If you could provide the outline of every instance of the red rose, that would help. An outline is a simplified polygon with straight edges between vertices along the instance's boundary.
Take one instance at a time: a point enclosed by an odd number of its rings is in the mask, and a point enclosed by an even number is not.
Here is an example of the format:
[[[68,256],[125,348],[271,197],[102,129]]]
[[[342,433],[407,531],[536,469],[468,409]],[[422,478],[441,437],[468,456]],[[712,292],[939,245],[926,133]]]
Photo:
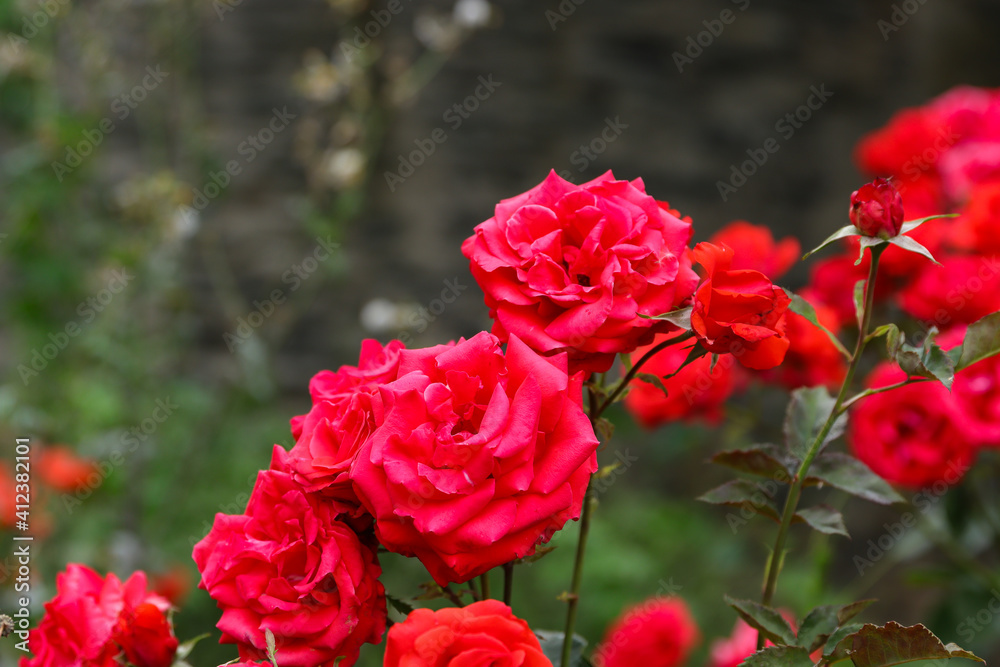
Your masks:
[[[358,515],[361,509],[348,475],[349,469],[360,448],[381,420],[381,402],[377,386],[396,379],[402,342],[392,341],[384,349],[376,340],[363,341],[358,366],[341,366],[336,372],[322,371],[313,377],[310,383],[313,406],[309,413],[293,418],[291,424],[296,443],[289,453],[276,451],[275,467],[293,474],[308,491],[319,491],[336,503],[338,511]]]
[[[876,473],[891,483],[918,488],[941,482],[953,485],[965,474],[975,457],[975,450],[966,434],[966,421],[954,398],[944,386],[936,382],[923,382],[909,385],[863,399],[852,411],[849,443],[854,454]],[[874,370],[865,385],[870,388],[884,387],[904,380],[907,376],[899,367],[889,363],[883,363]]]
[[[911,316],[942,330],[960,324],[968,324],[1000,309],[1000,265],[995,257],[951,257],[942,259],[942,265],[936,265],[926,262],[914,281],[897,294],[898,305]]]
[[[958,244],[980,253],[994,255],[1000,251],[1000,180],[980,184],[972,190],[972,194],[957,223],[960,236]]]
[[[552,663],[543,653],[539,642],[525,621],[514,616],[508,606],[496,600],[485,600],[460,608],[445,608],[437,611],[418,609],[410,613],[404,622],[393,625],[389,631],[383,665],[387,667],[471,667],[490,665],[506,667],[552,667]]]
[[[886,126],[870,133],[861,139],[855,150],[855,159],[862,171],[871,174],[900,174],[908,165],[912,171],[929,170],[934,169],[942,151],[928,151],[941,135],[941,126],[938,120],[922,109],[906,109],[896,113]]]
[[[702,417],[711,421],[718,421],[722,415],[721,407],[734,390],[735,382],[734,365],[729,358],[722,359],[711,370],[711,357],[703,356],[682,369],[678,374],[661,381],[668,391],[667,395],[657,386],[639,379],[634,380],[625,399],[625,407],[644,427],[651,428],[672,421]],[[691,345],[682,343],[661,350],[642,366],[642,372],[662,377],[674,373],[689,354]],[[651,345],[638,348],[631,356],[633,365],[654,346],[677,334],[660,334]]]
[[[35,658],[21,657],[20,667],[117,667],[125,657],[136,667],[167,667],[171,664],[178,645],[165,615],[170,605],[164,598],[147,591],[146,575],[141,571],[134,574],[123,584],[113,573],[104,578],[86,566],[71,564],[56,579],[57,596],[45,604],[45,615],[39,625],[29,634],[29,646]],[[133,639],[142,636],[144,649],[136,653]]]
[[[701,344],[710,352],[722,354],[732,353],[743,366],[756,369],[772,368],[782,362],[790,342],[784,335],[785,325],[784,315],[791,300],[786,293],[760,272],[752,270],[730,270],[733,252],[729,247],[700,242],[694,249],[695,260],[707,271],[707,278],[696,291],[691,319],[693,330]]]
[[[493,333],[505,341],[513,333],[541,354],[570,353],[570,372],[609,370],[617,353],[627,353],[650,341],[654,333],[673,328],[666,321],[641,318],[670,311],[687,299],[698,282],[685,251],[692,234],[691,223],[645,193],[643,181],[616,181],[610,172],[581,186],[573,185],[551,172],[544,182],[525,193],[497,204],[495,216],[477,226],[474,235],[463,243],[462,252],[470,261],[472,274],[484,292],[494,321]]]
[[[882,177],[874,180],[851,194],[849,214],[851,222],[866,236],[888,239],[899,234],[902,228],[904,211],[901,196],[890,182]]]
[[[963,416],[963,422],[971,439],[978,444],[994,447],[1000,446],[1000,356],[993,356],[982,360],[960,371],[956,375],[951,392],[957,401]]]
[[[141,665],[151,667],[171,667],[178,645],[178,640],[172,636],[170,625],[162,610],[155,605],[147,602],[139,605],[133,610],[125,610],[119,620],[119,629],[116,637],[123,649],[128,662],[133,665]]]
[[[82,489],[87,486],[89,476],[99,473],[95,464],[91,461],[79,457],[68,447],[61,445],[47,446],[42,450],[37,462],[37,467],[40,478],[48,485],[58,491],[68,493]]]
[[[274,469],[260,472],[244,516],[217,514],[211,532],[194,547],[193,557],[202,575],[200,587],[207,590],[223,612],[217,627],[223,632],[221,643],[237,643],[242,660],[258,660],[266,657],[266,629],[276,637],[278,662],[286,667],[331,667],[338,657],[344,667],[354,665],[363,642],[379,643],[385,628],[386,612],[384,589],[378,578],[381,572],[374,550],[337,516],[334,506],[318,494],[305,492],[292,476]]]
[[[566,354],[543,358],[511,334],[505,356],[496,337],[485,332],[448,346],[400,352],[400,379],[381,387],[386,419],[363,448],[350,471],[359,499],[375,518],[378,539],[388,550],[419,558],[439,584],[463,582],[511,560],[531,554],[538,542],[546,540],[568,520],[578,518],[590,474],[596,470],[596,436],[581,407],[581,375],[568,376]]]
[[[786,273],[801,255],[801,246],[798,240],[793,237],[787,237],[776,243],[769,228],[762,225],[754,225],[745,221],[735,221],[725,226],[710,238],[710,242],[718,246],[725,245],[733,249],[735,254],[730,268],[736,270],[751,269],[759,271],[772,280],[776,280]]]
[[[825,332],[798,314],[789,311],[786,315],[786,334],[790,345],[784,361],[780,366],[769,372],[768,376],[789,389],[818,386],[839,387],[846,374],[847,365],[844,357]],[[834,310],[813,299],[808,298],[814,306],[819,322],[836,335],[840,328],[839,318]]]
[[[700,638],[699,630],[685,602],[677,597],[651,599],[627,610],[609,628],[602,642],[595,650],[592,660],[595,667],[676,667],[684,663]]]

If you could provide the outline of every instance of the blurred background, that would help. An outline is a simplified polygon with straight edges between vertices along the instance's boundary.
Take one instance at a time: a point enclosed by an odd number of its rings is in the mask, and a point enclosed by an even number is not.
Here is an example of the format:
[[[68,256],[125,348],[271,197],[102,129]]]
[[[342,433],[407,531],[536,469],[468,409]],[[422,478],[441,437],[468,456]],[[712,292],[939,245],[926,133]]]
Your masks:
[[[14,437],[31,437],[34,448],[59,445],[100,463],[100,482],[74,491],[38,487],[33,499],[36,619],[67,561],[125,574],[142,567],[178,596],[176,626],[182,639],[213,630],[190,658],[193,665],[215,665],[235,657],[234,649],[215,645],[217,610],[198,583],[190,552],[218,512],[239,513],[274,443],[292,446],[287,419],[309,410],[308,379],[319,370],[356,362],[361,339],[403,337],[411,347],[434,344],[489,328],[491,321],[459,247],[498,202],[538,184],[550,169],[579,184],[612,168],[619,178],[644,178],[648,191],[693,218],[698,241],[735,218],[763,224],[810,247],[845,222],[849,195],[864,179],[851,162],[854,143],[901,107],[917,105],[958,84],[1000,86],[1000,4],[991,0],[794,2],[789,0],[633,1],[343,0],[0,0],[0,442],[12,461]],[[638,459],[602,491],[584,581],[580,631],[594,643],[624,606],[662,592],[677,592],[691,604],[704,637],[690,665],[704,664],[711,640],[729,634],[735,619],[722,594],[757,598],[773,525],[759,520],[733,531],[721,510],[692,499],[730,476],[705,464],[710,453],[778,433],[785,395],[763,388],[733,403],[721,428],[689,423],[644,433],[622,412],[611,415],[620,427],[601,453],[604,464],[629,454]],[[878,596],[865,621],[927,622],[939,636],[998,660],[999,618],[970,640],[957,628],[997,593],[959,572],[916,531],[860,577],[854,561],[900,512],[849,502],[845,512],[854,541],[796,533],[795,553],[779,589],[778,602],[799,615],[815,604]],[[513,608],[536,628],[561,629],[576,525],[555,537],[555,552],[518,572]],[[386,586],[397,597],[412,597],[426,576],[403,558],[385,558]],[[780,147],[741,184],[732,171],[773,136]],[[14,596],[7,557],[0,607],[12,608]],[[361,665],[381,664],[381,646],[365,648]],[[784,281],[795,289],[807,276],[800,265]],[[893,563],[905,558],[919,561],[905,575]],[[5,645],[0,664],[14,665],[14,652]],[[963,501],[949,493],[938,509]]]

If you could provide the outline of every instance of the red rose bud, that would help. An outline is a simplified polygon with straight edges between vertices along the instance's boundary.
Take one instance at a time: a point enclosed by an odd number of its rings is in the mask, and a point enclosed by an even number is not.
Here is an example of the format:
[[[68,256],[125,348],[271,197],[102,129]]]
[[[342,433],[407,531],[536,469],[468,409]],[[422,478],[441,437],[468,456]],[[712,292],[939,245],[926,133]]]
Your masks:
[[[851,194],[850,220],[864,235],[886,239],[900,234],[903,222],[903,208],[901,196],[891,183],[883,178],[878,178]]]

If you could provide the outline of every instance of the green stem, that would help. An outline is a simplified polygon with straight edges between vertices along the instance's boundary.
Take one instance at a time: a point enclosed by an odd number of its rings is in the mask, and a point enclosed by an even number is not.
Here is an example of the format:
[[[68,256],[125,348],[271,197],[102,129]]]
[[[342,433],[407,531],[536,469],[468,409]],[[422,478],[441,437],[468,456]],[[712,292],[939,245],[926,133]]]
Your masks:
[[[590,492],[590,487],[588,484],[580,524],[580,529],[571,583],[570,591],[566,596],[568,606],[560,667],[570,667],[570,657],[579,601],[579,592],[582,576],[582,569],[592,513],[596,503]]]
[[[792,481],[784,507],[779,528],[772,553],[763,590],[762,604],[769,607],[775,593],[782,562],[782,557],[790,525],[795,514],[808,471],[840,414],[840,409],[845,401],[863,352],[872,317],[878,262],[885,245],[871,247],[871,260],[863,308],[863,315],[856,346],[841,388],[831,412],[816,437],[811,444]],[[764,637],[758,635],[758,650],[763,647]]]
[[[666,348],[688,340],[695,335],[689,331],[659,343],[644,354],[628,372],[610,395],[594,410],[595,401],[591,399],[591,420],[595,422],[628,386],[638,373],[643,365],[659,352]]]
[[[482,599],[486,600],[491,597],[490,588],[489,572],[482,574],[480,578],[482,595]]]
[[[513,576],[515,563],[512,561],[503,565],[504,577],[504,581],[503,600],[506,605],[511,606],[513,583]]]
[[[932,378],[912,377],[908,377],[906,380],[893,384],[882,387],[870,389],[861,392],[843,403],[840,408],[838,415],[846,412],[856,403],[870,396],[886,392],[903,387],[909,384],[930,381]]]

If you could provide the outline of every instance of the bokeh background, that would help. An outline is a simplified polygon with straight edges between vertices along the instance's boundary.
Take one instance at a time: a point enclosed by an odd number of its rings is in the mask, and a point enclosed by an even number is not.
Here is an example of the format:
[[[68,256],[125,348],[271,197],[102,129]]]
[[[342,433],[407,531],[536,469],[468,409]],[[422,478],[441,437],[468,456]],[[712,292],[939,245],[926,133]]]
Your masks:
[[[194,665],[218,665],[236,654],[215,644],[217,611],[198,581],[189,553],[218,511],[239,512],[274,443],[292,445],[287,419],[308,409],[307,381],[317,370],[355,362],[361,339],[404,337],[411,346],[431,345],[489,327],[488,315],[459,246],[499,200],[527,190],[553,169],[578,184],[611,169],[620,177],[643,177],[649,191],[693,218],[698,241],[733,219],[746,219],[813,245],[846,220],[847,197],[863,180],[851,162],[854,143],[901,107],[919,104],[958,84],[1000,86],[1000,5],[992,0],[816,1],[487,0],[297,0],[0,0],[0,450],[11,458],[15,436],[68,447],[107,466],[99,484],[84,494],[35,493],[34,603],[37,617],[59,571],[71,560],[125,575],[139,567],[189,587],[175,620],[182,639],[213,630],[190,658]],[[692,499],[728,477],[704,462],[714,450],[775,437],[785,396],[759,388],[733,403],[721,427],[685,423],[644,433],[619,410],[617,432],[601,453],[604,464],[626,455],[638,459],[602,491],[585,577],[579,630],[594,642],[622,607],[668,589],[689,601],[705,635],[691,665],[703,664],[711,639],[729,634],[735,619],[721,595],[757,597],[773,526],[760,521],[732,531],[723,512]],[[777,599],[799,615],[815,604],[878,596],[865,620],[928,623],[941,637],[998,659],[999,620],[967,642],[957,627],[997,593],[959,571],[916,530],[859,577],[854,561],[900,512],[843,500],[854,541],[799,534]],[[517,573],[514,608],[536,628],[561,628],[576,525],[554,538],[555,552]],[[718,184],[771,136],[781,145],[742,186],[722,197]],[[412,563],[386,557],[386,585],[398,597],[412,597],[426,578]],[[775,124],[807,101],[815,87],[831,94],[789,137]],[[50,357],[32,358],[73,322],[81,328]],[[961,492],[937,501],[934,511],[961,512]],[[7,558],[0,607],[14,605]],[[995,491],[996,460],[976,468]],[[380,665],[381,647],[369,647],[360,664]],[[794,289],[807,275],[800,265],[784,281]],[[4,646],[0,664],[15,665],[14,652]],[[716,24],[725,9],[735,20]]]

